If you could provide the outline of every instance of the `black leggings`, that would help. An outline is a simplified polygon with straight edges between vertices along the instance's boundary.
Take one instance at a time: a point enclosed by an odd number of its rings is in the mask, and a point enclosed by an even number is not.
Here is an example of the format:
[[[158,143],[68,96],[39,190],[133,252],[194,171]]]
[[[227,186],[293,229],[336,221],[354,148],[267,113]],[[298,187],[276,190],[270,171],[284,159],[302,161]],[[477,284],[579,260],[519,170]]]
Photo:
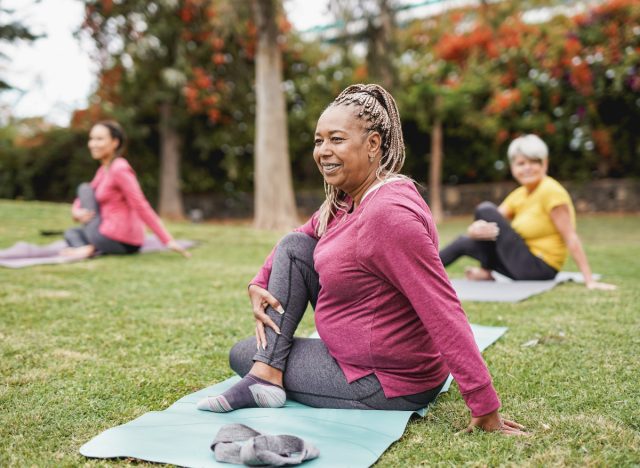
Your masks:
[[[101,254],[115,254],[120,255],[134,253],[138,251],[141,247],[116,241],[107,237],[100,233],[99,228],[101,221],[99,204],[96,199],[93,189],[88,183],[83,183],[78,187],[77,194],[81,207],[95,212],[95,216],[87,223],[81,227],[71,228],[65,231],[64,238],[67,243],[70,247],[80,247],[88,245],[93,245]]]
[[[281,315],[268,306],[267,313],[280,328],[282,335],[277,335],[271,328],[265,327],[268,348],[256,352],[256,340],[254,336],[233,346],[230,355],[230,365],[241,377],[247,374],[256,360],[284,371],[284,386],[289,398],[314,407],[346,409],[411,410],[423,408],[437,396],[444,382],[436,387],[417,394],[386,399],[379,381],[373,373],[349,384],[341,369],[322,341],[318,339],[292,337],[310,301],[315,308],[319,290],[318,276],[314,268],[313,257],[316,240],[302,233],[293,233],[286,236],[278,245],[275,254],[268,287],[269,292],[279,300],[286,313]]]
[[[495,241],[481,241],[472,239],[467,236],[461,236],[440,251],[440,257],[445,267],[463,256],[468,256],[480,261],[482,268],[495,271],[515,280],[550,280],[556,276],[557,271],[539,258],[532,254],[522,237],[512,228],[508,220],[501,215],[495,204],[488,202],[483,202],[475,209],[475,220],[481,219],[490,222],[495,222],[499,228],[499,235]]]

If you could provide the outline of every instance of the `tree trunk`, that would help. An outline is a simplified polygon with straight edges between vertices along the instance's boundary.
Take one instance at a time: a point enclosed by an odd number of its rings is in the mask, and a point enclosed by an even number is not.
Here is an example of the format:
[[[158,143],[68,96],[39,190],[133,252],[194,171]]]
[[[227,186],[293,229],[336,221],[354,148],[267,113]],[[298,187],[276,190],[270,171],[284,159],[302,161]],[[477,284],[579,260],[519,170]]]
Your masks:
[[[162,103],[160,107],[160,175],[159,198],[158,209],[160,216],[172,219],[184,219],[182,199],[179,180],[181,155],[180,150],[181,141],[179,135],[171,124],[172,106],[168,103]]]
[[[436,118],[434,122],[431,134],[431,154],[429,180],[429,205],[434,220],[437,224],[442,221],[444,217],[441,196],[441,187],[442,169],[443,153],[442,130],[442,122],[440,118]]]
[[[396,81],[396,72],[392,60],[396,56],[394,36],[395,36],[395,17],[393,8],[391,4],[391,0],[378,0],[379,15],[368,18],[367,35],[368,39],[367,65],[370,76],[389,91],[392,92]]]
[[[256,58],[256,118],[254,188],[254,226],[260,229],[287,230],[298,225],[289,156],[287,118],[284,94],[282,88],[282,55],[277,41],[278,33],[276,18],[278,11],[278,3],[274,0],[253,0],[254,18],[257,28],[258,40]]]

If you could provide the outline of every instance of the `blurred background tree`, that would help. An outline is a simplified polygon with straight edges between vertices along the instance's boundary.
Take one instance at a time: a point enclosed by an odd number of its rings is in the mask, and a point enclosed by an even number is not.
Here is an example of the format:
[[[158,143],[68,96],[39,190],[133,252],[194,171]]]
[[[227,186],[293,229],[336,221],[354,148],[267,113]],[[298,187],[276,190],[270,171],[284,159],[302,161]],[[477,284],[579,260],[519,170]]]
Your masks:
[[[298,224],[293,188],[289,155],[287,115],[285,105],[284,91],[282,87],[283,79],[283,63],[280,45],[285,39],[280,40],[284,22],[281,2],[273,0],[253,0],[254,20],[257,32],[257,44],[255,66],[256,109],[254,199],[254,226],[263,229],[294,229]]]
[[[215,18],[229,6],[220,3],[193,0],[177,1],[148,1],[136,0],[116,3],[110,0],[85,0],[86,15],[83,30],[88,31],[97,46],[96,60],[100,63],[103,82],[95,97],[94,104],[102,112],[119,118],[125,125],[142,135],[132,135],[133,139],[148,137],[157,138],[157,143],[151,146],[159,156],[158,209],[161,215],[177,219],[183,216],[181,185],[181,163],[184,149],[184,138],[192,116],[204,115],[213,126],[222,118],[220,103],[233,97],[228,88],[230,83],[235,83],[234,73],[246,73],[245,69],[235,70],[226,64],[236,58],[226,48],[236,41],[228,41],[226,36],[233,33],[220,26],[221,21]]]
[[[36,35],[27,27],[19,21],[12,18],[16,10],[5,8],[0,3],[0,45],[20,41],[24,41],[31,42],[43,36],[39,35]],[[4,90],[11,89],[15,86],[4,80],[0,73],[0,93]],[[0,63],[7,60],[7,56],[0,51]]]

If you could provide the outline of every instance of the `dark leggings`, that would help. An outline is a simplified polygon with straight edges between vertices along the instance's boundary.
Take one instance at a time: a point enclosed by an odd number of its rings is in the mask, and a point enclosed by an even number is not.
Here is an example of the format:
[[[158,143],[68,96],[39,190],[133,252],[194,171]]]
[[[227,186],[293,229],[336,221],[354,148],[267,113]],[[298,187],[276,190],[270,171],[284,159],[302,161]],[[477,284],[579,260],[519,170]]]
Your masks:
[[[468,256],[480,261],[482,268],[495,271],[515,280],[546,280],[553,279],[558,272],[539,258],[532,254],[522,237],[512,228],[508,220],[501,215],[495,204],[488,202],[483,202],[475,209],[475,218],[497,223],[499,230],[499,235],[495,241],[480,241],[472,239],[467,236],[460,236],[453,242],[440,251],[440,257],[444,266],[451,264],[462,256]]]
[[[288,397],[313,407],[348,409],[415,410],[424,407],[437,396],[442,385],[418,394],[392,398],[385,397],[380,383],[374,373],[349,383],[341,369],[320,339],[294,337],[294,333],[310,301],[315,308],[319,290],[318,276],[313,263],[313,256],[316,240],[302,233],[291,233],[280,242],[275,253],[268,288],[269,292],[280,301],[286,313],[281,315],[268,306],[267,313],[281,329],[281,335],[277,335],[271,328],[266,327],[267,349],[256,352],[256,338],[252,337],[240,342],[233,347],[230,354],[230,364],[233,370],[242,376],[247,374],[256,360],[284,371],[284,384]]]
[[[100,212],[100,208],[95,196],[93,189],[88,183],[83,183],[78,187],[77,194],[81,207],[95,212],[95,216],[87,223],[80,227],[72,228],[65,231],[64,238],[67,243],[70,247],[80,247],[88,245],[93,245],[101,254],[115,254],[120,255],[134,253],[138,251],[140,247],[116,241],[105,236],[99,232],[99,228],[101,221]]]

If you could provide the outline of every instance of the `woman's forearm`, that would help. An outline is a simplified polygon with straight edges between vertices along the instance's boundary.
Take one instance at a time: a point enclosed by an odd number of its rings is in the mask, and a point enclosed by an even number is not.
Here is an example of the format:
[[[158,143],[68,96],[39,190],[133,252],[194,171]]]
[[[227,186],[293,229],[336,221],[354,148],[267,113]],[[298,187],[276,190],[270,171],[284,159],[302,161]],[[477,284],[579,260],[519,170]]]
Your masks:
[[[577,233],[573,233],[568,240],[567,247],[571,255],[583,276],[585,284],[589,284],[593,281],[591,269],[582,245],[582,243]]]

